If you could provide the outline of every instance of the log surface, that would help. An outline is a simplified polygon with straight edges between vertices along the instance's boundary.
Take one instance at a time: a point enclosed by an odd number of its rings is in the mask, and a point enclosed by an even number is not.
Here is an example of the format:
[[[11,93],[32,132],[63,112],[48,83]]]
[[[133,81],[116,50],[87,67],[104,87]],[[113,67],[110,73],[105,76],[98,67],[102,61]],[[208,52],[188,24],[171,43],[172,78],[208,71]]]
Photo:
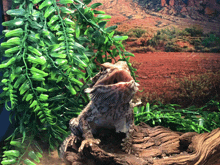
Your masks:
[[[96,138],[100,138],[102,142],[98,145],[94,145],[90,147],[84,148],[83,153],[78,153],[77,149],[80,145],[80,141],[77,144],[69,145],[68,149],[65,154],[65,159],[67,164],[76,165],[146,165],[171,165],[169,164],[181,165],[185,164],[190,165],[220,165],[220,128],[216,129],[209,133],[198,134],[194,132],[189,132],[185,133],[175,132],[161,126],[151,127],[144,123],[140,123],[139,125],[134,127],[134,131],[131,136],[129,140],[131,145],[132,153],[128,154],[123,151],[121,146],[122,140],[126,136],[122,133],[115,133],[114,130],[103,130],[102,133],[98,134]]]

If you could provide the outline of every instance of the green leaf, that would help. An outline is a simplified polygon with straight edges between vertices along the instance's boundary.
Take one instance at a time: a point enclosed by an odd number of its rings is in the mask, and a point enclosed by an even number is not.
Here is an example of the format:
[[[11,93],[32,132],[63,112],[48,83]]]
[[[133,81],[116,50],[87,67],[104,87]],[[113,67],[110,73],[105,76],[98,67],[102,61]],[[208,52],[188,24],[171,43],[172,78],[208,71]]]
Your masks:
[[[18,51],[20,47],[18,46],[11,48],[6,50],[5,53],[6,54],[10,54],[18,52]]]
[[[20,26],[24,24],[24,20],[20,18],[18,18],[13,20],[7,21],[2,23],[3,26]]]
[[[80,86],[84,85],[83,84],[83,83],[76,79],[72,77],[72,78],[69,79],[74,83],[79,85]]]
[[[136,56],[132,53],[128,52],[124,52],[125,57],[126,56],[130,56],[134,57]]]
[[[18,141],[10,141],[10,145],[12,145],[16,147],[21,148],[22,147],[22,143]]]
[[[36,58],[30,55],[28,55],[27,60],[32,63],[37,64],[44,65],[46,62],[46,60],[44,56],[38,57],[36,57]]]
[[[35,4],[36,4],[42,1],[43,0],[32,0],[32,3]]]
[[[56,9],[52,6],[51,6],[47,8],[44,15],[45,18],[49,17],[52,13],[56,11]]]
[[[19,37],[14,37],[12,38],[11,38],[6,42],[12,45],[20,45],[21,41]]]
[[[30,106],[30,108],[31,108],[37,105],[38,104],[36,100],[34,100]]]
[[[5,36],[8,37],[16,37],[17,36],[18,37],[22,35],[23,33],[23,29],[19,28],[17,29],[11,30],[6,33]]]
[[[59,94],[61,95],[57,95],[53,97],[48,99],[48,101],[61,101],[66,98],[63,94]]]
[[[50,26],[50,29],[53,31],[58,31],[60,28],[60,26],[61,25],[57,24],[53,26]]]
[[[25,75],[23,74],[19,76],[14,85],[15,86],[13,87],[17,89],[21,83],[23,83],[26,79]]]
[[[39,92],[48,92],[46,91],[48,90],[41,87],[37,87],[35,90]]]
[[[83,4],[84,2],[87,6],[91,1],[92,0],[83,0]]]
[[[103,11],[93,10],[91,11],[95,14],[105,14],[105,12]]]
[[[17,3],[22,3],[22,0],[14,0],[13,2],[16,4]]]
[[[48,98],[49,96],[45,94],[40,94],[39,100],[41,101],[45,101],[49,99]]]
[[[2,48],[10,48],[14,45],[11,44],[6,42],[2,42],[1,45]]]
[[[1,68],[5,68],[8,67],[10,65],[15,63],[16,59],[17,58],[13,57],[6,63],[0,64],[0,70]],[[12,48],[11,47],[11,49],[12,49]]]
[[[109,37],[106,37],[104,43],[105,45],[107,43],[109,39],[107,38]]]
[[[51,48],[51,52],[56,52],[62,49],[61,45],[57,44],[55,44],[50,47]]]
[[[6,79],[2,79],[2,81],[1,82],[5,84],[10,80]]]
[[[40,10],[45,7],[53,5],[52,4],[52,0],[45,0],[45,2],[44,0],[42,4],[40,4],[39,9]]]
[[[72,13],[75,12],[65,7],[60,7],[61,12],[64,13]]]
[[[61,66],[68,63],[69,62],[65,59],[56,59],[55,63],[60,66]]]
[[[31,46],[28,46],[28,50],[33,53],[39,56],[42,56],[42,53],[38,50],[35,48]]]
[[[102,5],[102,3],[95,3],[91,5],[92,10],[93,9],[97,8],[97,7]]]
[[[19,157],[20,153],[19,151],[15,150],[8,150],[10,151],[6,151],[2,152],[5,154],[2,156],[6,156],[11,157],[9,156]]]
[[[85,62],[89,63],[89,59],[85,53],[84,52],[82,57],[85,59]]]
[[[71,28],[66,28],[67,33],[74,33],[75,31],[75,29]]]
[[[62,4],[73,3],[73,0],[60,0],[58,3]]]
[[[104,15],[100,14],[95,18],[102,19],[110,19],[112,17],[109,15]]]
[[[38,151],[42,154],[43,154],[43,152],[41,148],[36,141],[34,141],[34,145]],[[40,158],[43,156],[41,155],[39,156],[37,151],[36,155]]]
[[[6,159],[8,160],[4,160],[0,163],[3,165],[5,165],[9,164],[10,165],[16,163],[18,161],[15,159]]]
[[[28,81],[25,81],[21,86],[19,89],[20,93],[20,95],[23,95],[30,87],[28,83]]]
[[[26,98],[26,101],[28,101],[32,99],[33,98],[33,94],[28,94]]]
[[[75,31],[76,29],[75,33],[77,39],[80,35],[80,28],[79,24],[76,24]]]
[[[97,23],[92,20],[87,21],[94,26],[99,29],[99,26],[96,24]]]
[[[84,67],[87,67],[87,64],[82,61],[79,57],[75,56],[75,54],[71,55],[71,56],[74,60],[74,62],[78,62],[80,64]]]
[[[115,31],[112,31],[109,35],[110,38],[114,35]]]
[[[12,9],[14,10],[10,10],[6,11],[7,14],[13,16],[24,16],[25,14],[25,10],[23,9]]]
[[[64,54],[54,53],[49,54],[53,57],[58,58],[66,58],[66,55]]]
[[[66,24],[75,25],[75,22],[74,22],[68,18],[65,18],[64,20]]]
[[[58,35],[62,35],[65,34],[61,31],[59,31],[55,34]]]
[[[39,74],[43,76],[41,77],[45,77],[48,76],[48,73],[45,72],[34,67],[33,66],[30,70],[32,74],[38,73]]]
[[[100,28],[104,29],[105,25],[106,27],[107,22],[106,21],[102,21],[97,24],[101,27]],[[108,38],[107,36],[106,38]]]
[[[115,41],[125,40],[129,37],[127,36],[115,36],[113,37]]]
[[[32,12],[33,20],[37,21],[37,19],[41,16],[41,12],[34,9],[32,9]]]
[[[83,3],[79,0],[73,0],[76,2],[83,5]]]
[[[116,24],[115,26],[111,26],[105,29],[105,30],[107,33],[111,32],[117,28]]]
[[[44,28],[42,32],[44,36],[44,37],[48,38],[51,42],[53,44],[57,44],[58,41],[57,40],[54,34],[51,32],[45,29]]]
[[[85,47],[77,42],[75,42],[75,41],[70,44],[73,45],[74,49],[79,49],[81,51],[85,51]]]
[[[73,88],[71,84],[67,85],[65,85],[67,89],[71,92],[72,95],[75,95],[76,93],[75,89]]]
[[[33,74],[31,78],[35,80],[36,81],[44,81],[46,79],[44,78],[43,77],[41,74],[36,73],[34,74]]]
[[[50,26],[56,21],[60,18],[59,17],[58,15],[53,15],[49,22],[48,23],[49,27]]]
[[[37,165],[35,163],[28,159],[25,159],[24,162],[25,164],[30,165]]]
[[[31,27],[38,30],[41,29],[42,29],[43,25],[42,24],[44,23],[40,22],[38,23],[37,21],[33,21],[29,20],[30,24]]]
[[[65,40],[64,36],[62,36],[58,38],[58,41],[64,41]]]

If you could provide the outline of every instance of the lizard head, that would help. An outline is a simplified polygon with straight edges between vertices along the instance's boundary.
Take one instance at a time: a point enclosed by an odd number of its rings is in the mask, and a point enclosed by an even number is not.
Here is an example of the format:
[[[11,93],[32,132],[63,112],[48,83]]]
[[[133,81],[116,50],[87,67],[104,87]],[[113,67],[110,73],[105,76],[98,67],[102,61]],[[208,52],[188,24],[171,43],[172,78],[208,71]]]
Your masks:
[[[91,100],[107,101],[113,105],[116,104],[124,103],[128,103],[133,97],[136,92],[137,92],[139,84],[136,83],[131,75],[128,67],[126,62],[124,61],[118,61],[117,63],[113,64],[106,62],[108,63],[101,64],[101,69],[99,73],[95,76],[92,79],[92,83],[93,82],[91,86],[85,90],[86,93],[90,93]]]

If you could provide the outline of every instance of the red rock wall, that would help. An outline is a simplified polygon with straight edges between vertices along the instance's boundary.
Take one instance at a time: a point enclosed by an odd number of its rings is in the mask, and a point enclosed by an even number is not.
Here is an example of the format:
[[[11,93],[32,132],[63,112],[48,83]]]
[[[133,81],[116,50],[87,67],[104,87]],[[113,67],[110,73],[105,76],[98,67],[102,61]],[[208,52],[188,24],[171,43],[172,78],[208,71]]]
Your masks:
[[[166,2],[166,0],[161,0],[161,5],[162,7],[165,6]]]
[[[212,16],[216,14],[216,13],[220,13],[220,6],[217,2],[217,0],[188,0],[187,2],[183,0],[161,0],[161,6],[164,7],[168,7],[170,11],[173,7],[174,11],[177,6],[179,7],[177,8],[181,7],[180,12],[187,12],[187,8],[190,9],[188,8],[195,10],[204,10],[205,15],[209,15]]]

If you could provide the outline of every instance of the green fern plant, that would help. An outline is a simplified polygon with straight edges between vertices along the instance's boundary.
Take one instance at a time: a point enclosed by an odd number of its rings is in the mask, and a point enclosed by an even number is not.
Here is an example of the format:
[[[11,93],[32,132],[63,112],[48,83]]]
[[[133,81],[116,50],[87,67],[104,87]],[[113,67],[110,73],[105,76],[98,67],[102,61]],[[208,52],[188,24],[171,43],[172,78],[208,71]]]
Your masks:
[[[5,38],[0,50],[4,52],[2,57],[8,57],[0,65],[0,70],[4,73],[1,79],[1,84],[3,91],[0,96],[10,114],[10,121],[14,117],[16,128],[11,136],[5,140],[9,143],[4,148],[5,150],[2,164],[18,163],[33,164],[41,155],[31,152],[31,160],[24,159],[24,155],[28,150],[13,146],[13,142],[19,143],[25,148],[30,148],[34,139],[41,136],[41,140],[48,143],[51,149],[55,149],[68,133],[67,126],[70,119],[77,116],[88,102],[88,96],[84,93],[84,89],[87,88],[91,78],[98,72],[94,60],[100,63],[116,61],[115,57],[120,56],[120,60],[127,61],[129,67],[132,75],[135,79],[134,69],[129,61],[129,56],[135,56],[131,53],[127,52],[121,42],[127,38],[127,36],[114,36],[114,31],[118,26],[105,27],[110,16],[101,11],[95,10],[102,3],[95,3],[88,7],[87,6],[92,0],[85,0],[82,2],[78,0],[61,0],[57,2],[54,0],[13,0],[13,6],[20,6],[16,9],[13,8],[6,13],[12,17],[12,20],[2,23],[3,27],[7,25],[8,29],[3,31]],[[93,14],[97,14],[96,18]],[[16,139],[21,138],[21,140]]]
[[[220,106],[219,101],[210,100],[210,101],[206,103],[203,107],[198,108],[194,106],[191,106],[187,108],[181,109],[177,107],[181,107],[180,105],[176,104],[166,104],[166,105],[159,102],[159,104],[155,105],[147,103],[146,106],[136,107],[134,107],[134,110],[135,124],[139,124],[140,122],[144,122],[152,126],[161,125],[165,127],[167,127],[175,131],[188,132],[196,132],[198,133],[209,132],[219,127],[220,127],[220,122],[219,118],[220,114]],[[215,112],[211,112],[205,111],[210,109],[212,109],[210,108],[214,108],[219,109]]]

